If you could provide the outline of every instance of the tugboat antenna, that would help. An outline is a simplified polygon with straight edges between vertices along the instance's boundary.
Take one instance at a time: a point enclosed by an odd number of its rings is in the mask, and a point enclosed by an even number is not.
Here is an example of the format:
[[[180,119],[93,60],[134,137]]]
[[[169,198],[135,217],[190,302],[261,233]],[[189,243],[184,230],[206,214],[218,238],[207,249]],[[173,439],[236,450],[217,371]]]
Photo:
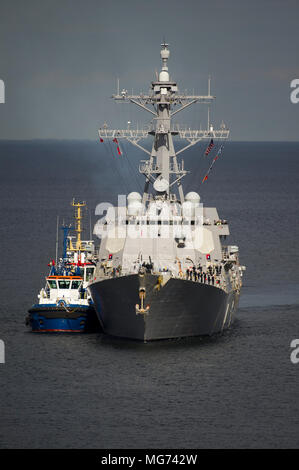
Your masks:
[[[57,216],[57,220],[56,235],[56,252],[55,261],[57,267],[58,255],[58,248],[59,232],[59,216]]]

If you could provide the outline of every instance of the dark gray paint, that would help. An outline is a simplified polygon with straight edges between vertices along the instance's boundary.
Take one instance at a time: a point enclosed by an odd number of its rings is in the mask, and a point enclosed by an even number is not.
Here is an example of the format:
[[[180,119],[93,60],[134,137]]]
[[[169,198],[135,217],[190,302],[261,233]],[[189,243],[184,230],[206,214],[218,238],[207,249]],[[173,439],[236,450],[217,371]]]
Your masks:
[[[103,331],[108,335],[144,341],[205,335],[210,335],[220,332],[231,325],[238,305],[239,293],[232,291],[228,294],[219,288],[197,282],[175,279],[171,279],[158,292],[154,287],[157,282],[158,276],[146,274],[144,282],[137,274],[93,283],[89,287]],[[135,305],[139,303],[139,286],[146,286],[145,305],[150,305],[149,314],[136,314]]]

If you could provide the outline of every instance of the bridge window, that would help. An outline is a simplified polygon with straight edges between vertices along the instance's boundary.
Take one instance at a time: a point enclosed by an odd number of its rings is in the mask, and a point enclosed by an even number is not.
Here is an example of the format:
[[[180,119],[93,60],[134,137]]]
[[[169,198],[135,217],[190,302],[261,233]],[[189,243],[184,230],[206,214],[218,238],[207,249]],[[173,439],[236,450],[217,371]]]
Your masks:
[[[90,268],[86,268],[86,281],[88,281],[92,279],[94,271],[94,267],[88,267]]]
[[[68,280],[60,280],[58,281],[59,287],[59,289],[69,289],[70,285],[70,281]]]
[[[55,280],[48,280],[48,284],[51,289],[57,289],[57,285]]]
[[[79,289],[80,285],[81,285],[81,281],[79,280],[73,280],[72,282],[71,289]]]

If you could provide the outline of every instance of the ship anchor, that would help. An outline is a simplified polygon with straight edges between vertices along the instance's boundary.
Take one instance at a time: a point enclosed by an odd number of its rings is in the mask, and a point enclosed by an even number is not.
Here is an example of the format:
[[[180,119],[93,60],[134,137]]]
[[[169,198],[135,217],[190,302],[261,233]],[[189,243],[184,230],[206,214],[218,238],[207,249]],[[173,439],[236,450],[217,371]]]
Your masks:
[[[146,294],[146,292],[145,287],[140,287],[139,289],[140,307],[139,304],[136,304],[135,308],[136,310],[136,314],[147,314],[149,311],[150,307],[148,304],[144,309],[144,302]]]

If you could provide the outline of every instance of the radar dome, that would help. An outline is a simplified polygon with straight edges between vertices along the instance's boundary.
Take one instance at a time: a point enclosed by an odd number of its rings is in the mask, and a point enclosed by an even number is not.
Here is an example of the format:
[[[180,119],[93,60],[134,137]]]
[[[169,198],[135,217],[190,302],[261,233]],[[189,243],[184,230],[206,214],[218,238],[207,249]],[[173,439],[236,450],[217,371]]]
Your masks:
[[[193,203],[199,203],[200,201],[200,197],[198,193],[194,192],[190,192],[185,196],[185,200],[188,201],[192,202]]]
[[[162,70],[159,75],[159,81],[162,82],[169,82],[169,73],[166,71]]]
[[[137,192],[133,192],[129,193],[127,197],[128,201],[140,201],[142,200],[142,196]]]
[[[143,205],[141,201],[135,200],[131,200],[128,205],[128,215],[141,215],[143,211]]]

